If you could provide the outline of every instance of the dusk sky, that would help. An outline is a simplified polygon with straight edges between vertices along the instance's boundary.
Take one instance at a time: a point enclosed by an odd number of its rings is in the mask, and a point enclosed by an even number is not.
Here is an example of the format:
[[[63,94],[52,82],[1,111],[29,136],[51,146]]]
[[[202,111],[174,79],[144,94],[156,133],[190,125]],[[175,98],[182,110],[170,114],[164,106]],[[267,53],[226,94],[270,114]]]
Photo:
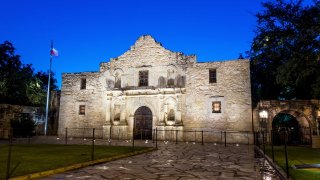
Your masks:
[[[261,8],[261,1],[254,0],[133,0],[25,0],[0,0],[0,15],[1,19],[0,30],[0,44],[7,40],[12,42],[24,64],[33,64],[35,71],[49,71],[49,59],[50,41],[54,40],[54,46],[59,52],[59,57],[54,58],[52,67],[60,89],[61,83],[61,73],[69,72],[99,71],[99,62],[107,62],[111,58],[119,56],[129,49],[140,36],[148,34],[152,36],[167,49],[177,52],[182,52],[188,55],[195,54],[199,62],[237,59],[240,54],[250,49],[250,45],[254,35],[256,20],[254,16]]]

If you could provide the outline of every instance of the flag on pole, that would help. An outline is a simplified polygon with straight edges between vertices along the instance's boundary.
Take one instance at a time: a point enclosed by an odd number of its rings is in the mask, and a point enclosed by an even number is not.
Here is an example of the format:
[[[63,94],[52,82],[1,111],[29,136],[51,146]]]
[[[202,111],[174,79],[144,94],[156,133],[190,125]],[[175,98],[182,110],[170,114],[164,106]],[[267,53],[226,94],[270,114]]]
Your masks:
[[[54,56],[58,56],[58,52],[57,50],[53,48],[53,40],[51,41],[50,58],[49,74],[48,79],[47,93],[46,108],[46,114],[45,119],[44,134],[46,137],[47,133],[48,120],[49,104],[50,88],[51,71],[52,61],[52,57]]]
[[[53,48],[52,48],[50,52],[50,55],[53,56],[58,56],[59,55],[57,50]]]

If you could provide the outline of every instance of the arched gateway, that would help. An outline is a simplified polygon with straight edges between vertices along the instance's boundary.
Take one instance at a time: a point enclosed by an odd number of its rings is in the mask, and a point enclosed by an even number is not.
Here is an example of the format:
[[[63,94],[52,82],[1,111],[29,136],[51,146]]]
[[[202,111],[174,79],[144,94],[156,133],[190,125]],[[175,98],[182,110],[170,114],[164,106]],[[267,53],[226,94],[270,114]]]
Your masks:
[[[134,114],[134,139],[152,139],[152,112],[149,108],[145,106],[142,106],[138,108]]]
[[[286,130],[288,133],[287,142],[290,144],[311,144],[312,140],[312,135],[319,134],[320,130],[320,117],[318,114],[319,111],[317,107],[319,106],[319,100],[289,100],[285,101],[271,100],[269,101],[260,101],[257,107],[257,116],[255,129],[260,129],[265,130],[269,132],[274,129],[274,139],[276,144],[280,144],[284,142],[283,132]],[[261,112],[267,112],[267,118],[258,115]]]
[[[288,113],[281,112],[276,115],[273,119],[272,123],[273,135],[274,136],[273,143],[276,144],[283,144],[285,139],[284,132],[286,131],[288,134],[286,138],[288,144],[301,144],[307,142],[305,139],[310,137],[310,134],[306,135],[304,131],[303,132],[304,129],[299,123],[297,119],[292,115]],[[310,129],[310,128],[311,127],[307,128]]]

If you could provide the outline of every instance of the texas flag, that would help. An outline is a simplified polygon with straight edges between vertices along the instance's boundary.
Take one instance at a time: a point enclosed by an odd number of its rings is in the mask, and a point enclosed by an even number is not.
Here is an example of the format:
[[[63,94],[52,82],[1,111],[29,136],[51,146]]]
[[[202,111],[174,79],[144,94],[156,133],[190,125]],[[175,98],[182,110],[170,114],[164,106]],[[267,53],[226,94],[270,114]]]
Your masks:
[[[59,55],[57,50],[53,48],[50,50],[50,55],[53,56],[58,56]]]

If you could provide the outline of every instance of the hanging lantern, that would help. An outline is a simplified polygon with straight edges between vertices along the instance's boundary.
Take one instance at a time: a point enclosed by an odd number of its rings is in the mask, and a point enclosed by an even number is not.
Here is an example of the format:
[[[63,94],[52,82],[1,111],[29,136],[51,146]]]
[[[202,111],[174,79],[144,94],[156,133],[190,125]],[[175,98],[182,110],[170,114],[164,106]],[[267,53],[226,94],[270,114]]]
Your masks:
[[[260,118],[268,118],[268,112],[265,110],[261,111],[259,113]]]

